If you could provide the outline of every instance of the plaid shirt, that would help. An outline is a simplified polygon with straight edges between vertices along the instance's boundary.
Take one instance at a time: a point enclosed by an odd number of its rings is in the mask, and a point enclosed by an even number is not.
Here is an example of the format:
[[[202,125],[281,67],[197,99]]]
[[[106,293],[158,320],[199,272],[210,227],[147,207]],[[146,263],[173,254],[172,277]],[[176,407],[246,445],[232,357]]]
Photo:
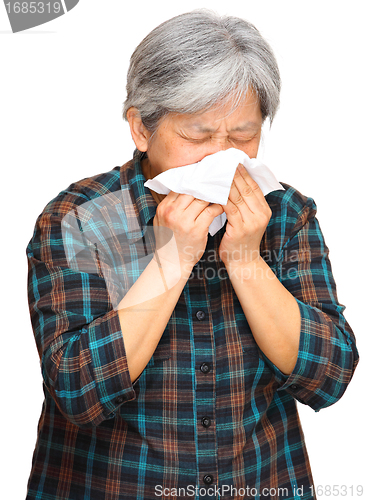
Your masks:
[[[314,201],[284,183],[285,191],[273,191],[266,198],[273,212],[261,245],[261,254],[281,282],[297,300],[301,315],[301,330],[298,360],[292,374],[285,376],[258,348],[223,264],[216,256],[225,227],[208,240],[205,254],[195,266],[153,355],[137,381],[131,383],[116,305],[142,271],[151,252],[153,236],[152,220],[156,211],[156,204],[144,183],[140,154],[137,150],[132,161],[109,172],[73,184],[49,203],[37,220],[34,234],[28,246],[30,312],[43,375],[45,396],[26,499],[57,500],[96,500],[178,498],[259,498],[260,493],[271,499],[315,498],[309,462],[296,406],[296,400],[318,411],[336,402],[343,394],[352,376],[358,360],[354,336],[343,315],[344,307],[338,303],[327,249],[316,216]]]

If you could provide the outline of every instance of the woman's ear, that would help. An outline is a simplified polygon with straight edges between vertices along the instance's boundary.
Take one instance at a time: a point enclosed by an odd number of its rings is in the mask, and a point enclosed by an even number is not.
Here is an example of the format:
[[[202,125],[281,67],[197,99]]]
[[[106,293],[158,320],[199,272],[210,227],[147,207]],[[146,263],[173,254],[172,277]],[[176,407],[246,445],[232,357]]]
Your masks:
[[[148,143],[149,139],[152,134],[146,128],[143,123],[139,112],[137,108],[132,107],[128,109],[126,116],[128,120],[132,137],[137,149],[142,152],[146,152],[148,147]]]

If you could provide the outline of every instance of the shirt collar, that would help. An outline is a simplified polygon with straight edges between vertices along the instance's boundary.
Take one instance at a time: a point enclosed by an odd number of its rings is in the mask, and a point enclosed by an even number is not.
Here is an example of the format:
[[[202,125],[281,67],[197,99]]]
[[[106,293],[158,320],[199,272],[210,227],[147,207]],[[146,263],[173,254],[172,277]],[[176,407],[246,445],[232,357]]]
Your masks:
[[[146,179],[144,175],[143,176],[141,161],[146,157],[146,153],[140,152],[137,148],[133,155],[133,160],[129,162],[121,168],[120,178],[121,182],[121,190],[128,189],[136,210],[136,214],[140,221],[142,228],[152,224],[152,220],[156,213],[157,204],[148,188],[144,186]]]

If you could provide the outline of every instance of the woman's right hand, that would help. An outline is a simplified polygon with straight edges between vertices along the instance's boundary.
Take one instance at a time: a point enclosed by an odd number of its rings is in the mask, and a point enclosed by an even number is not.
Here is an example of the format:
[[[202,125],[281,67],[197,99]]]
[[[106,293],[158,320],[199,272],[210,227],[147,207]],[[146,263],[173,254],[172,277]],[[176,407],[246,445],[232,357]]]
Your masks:
[[[156,241],[156,259],[162,266],[166,265],[175,267],[180,266],[180,270],[190,275],[192,269],[202,256],[205,250],[207,242],[209,226],[215,217],[223,213],[222,205],[214,204],[195,198],[191,195],[184,194],[180,194],[170,191],[170,193],[158,204],[153,222]]]

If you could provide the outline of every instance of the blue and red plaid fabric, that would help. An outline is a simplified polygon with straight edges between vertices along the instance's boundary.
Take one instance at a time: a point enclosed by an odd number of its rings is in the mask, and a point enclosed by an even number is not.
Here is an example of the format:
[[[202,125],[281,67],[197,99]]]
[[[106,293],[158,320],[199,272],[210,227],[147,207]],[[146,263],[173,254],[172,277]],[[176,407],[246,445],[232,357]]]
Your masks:
[[[310,467],[296,405],[296,400],[318,411],[336,402],[345,391],[358,361],[354,335],[343,315],[344,307],[338,301],[326,245],[316,217],[316,203],[286,184],[285,191],[273,191],[266,198],[272,210],[272,216],[261,244],[261,255],[298,302],[301,314],[301,333],[298,360],[292,373],[287,377],[264,356],[256,344],[222,262],[216,258],[224,227],[213,237],[209,236],[205,254],[194,268],[150,362],[137,380],[131,383],[116,306],[128,284],[133,283],[144,269],[140,241],[150,238],[143,231],[151,226],[156,207],[141,170],[141,155],[137,150],[132,161],[111,171],[73,184],[49,203],[39,217],[27,251],[29,266],[29,300],[32,323],[41,363],[45,395],[26,500],[147,500],[159,498],[260,498],[260,493],[271,499],[315,498]]]

